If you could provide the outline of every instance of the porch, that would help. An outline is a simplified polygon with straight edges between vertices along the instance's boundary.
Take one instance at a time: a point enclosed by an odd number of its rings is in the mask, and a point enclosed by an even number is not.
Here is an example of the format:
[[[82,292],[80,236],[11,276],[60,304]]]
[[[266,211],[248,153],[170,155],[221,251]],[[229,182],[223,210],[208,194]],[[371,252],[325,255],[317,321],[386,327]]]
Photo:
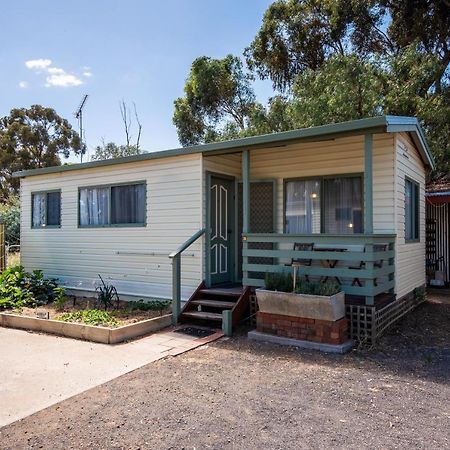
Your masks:
[[[393,298],[395,283],[394,277],[395,271],[395,234],[314,235],[308,234],[243,233],[243,277],[242,282],[244,286],[259,287],[264,286],[264,273],[290,272],[299,279],[303,278],[323,282],[329,280],[339,284],[345,293],[350,303],[360,303],[373,306],[377,297],[382,302],[388,293]]]

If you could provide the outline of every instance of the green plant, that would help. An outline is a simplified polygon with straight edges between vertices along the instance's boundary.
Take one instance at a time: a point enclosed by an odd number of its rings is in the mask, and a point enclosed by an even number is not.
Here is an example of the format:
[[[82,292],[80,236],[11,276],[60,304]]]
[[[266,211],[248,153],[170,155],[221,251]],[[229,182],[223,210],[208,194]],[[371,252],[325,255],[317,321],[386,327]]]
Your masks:
[[[110,307],[114,307],[114,300],[116,300],[116,305],[118,308],[119,302],[119,297],[115,286],[108,284],[106,284],[100,274],[98,274],[102,284],[96,287],[97,295],[97,300],[99,304],[103,307],[105,311]]]
[[[153,300],[149,302],[145,302],[141,299],[138,301],[132,301],[127,304],[128,308],[132,311],[138,310],[143,311],[159,311],[161,316],[164,309],[169,307],[171,302],[168,300]]]
[[[265,288],[268,290],[278,291],[285,292],[293,292],[293,281],[291,273],[266,273],[265,278]]]
[[[118,326],[119,322],[117,320],[110,312],[96,309],[64,313],[56,319],[65,322],[71,322],[84,323],[88,325],[99,326],[104,326],[113,327]]]
[[[20,308],[24,306],[34,306],[50,303],[56,298],[57,294],[54,289],[57,288],[57,279],[46,279],[41,270],[36,270],[31,273],[26,272],[22,266],[15,266],[7,269],[0,275],[0,309],[16,308]]]
[[[55,296],[54,305],[55,305],[57,309],[62,309],[67,300],[67,298],[65,294],[65,288],[63,287],[55,287],[54,290]]]
[[[331,296],[336,294],[342,290],[339,284],[326,282],[327,283],[303,281],[301,281],[296,285],[295,293],[301,294],[305,294],[323,296]]]

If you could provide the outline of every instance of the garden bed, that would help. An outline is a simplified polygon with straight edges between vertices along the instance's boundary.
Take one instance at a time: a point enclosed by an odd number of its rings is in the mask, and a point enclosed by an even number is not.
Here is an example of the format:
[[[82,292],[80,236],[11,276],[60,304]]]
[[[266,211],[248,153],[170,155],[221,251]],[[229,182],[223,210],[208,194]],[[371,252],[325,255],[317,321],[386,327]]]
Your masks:
[[[7,270],[0,275],[0,326],[43,332],[92,341],[111,344],[120,342],[154,332],[171,324],[171,310],[169,301],[155,299],[147,303],[142,300],[130,302],[121,301],[114,286],[108,284],[99,276],[102,284],[97,289],[97,298],[67,296],[63,287],[59,287],[56,279],[46,279],[41,271],[27,272],[20,265]]]

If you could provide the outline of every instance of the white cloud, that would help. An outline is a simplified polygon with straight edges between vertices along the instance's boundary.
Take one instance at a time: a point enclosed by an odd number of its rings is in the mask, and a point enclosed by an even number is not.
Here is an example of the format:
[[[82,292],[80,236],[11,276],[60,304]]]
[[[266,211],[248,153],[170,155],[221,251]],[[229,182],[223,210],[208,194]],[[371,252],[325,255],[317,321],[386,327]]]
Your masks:
[[[28,69],[37,70],[41,70],[45,69],[49,66],[51,65],[52,61],[49,59],[44,59],[40,58],[42,59],[29,60],[25,62],[25,64]]]
[[[48,87],[55,86],[60,87],[64,87],[77,86],[83,84],[83,81],[78,78],[74,75],[63,72],[64,73],[52,74],[46,77],[46,86]]]
[[[63,87],[78,86],[83,84],[83,80],[73,73],[67,73],[66,70],[60,67],[56,67],[52,66],[52,60],[48,59],[36,59],[26,61],[25,64],[27,68],[36,72],[36,74],[41,74],[42,72],[46,74],[46,87]],[[91,68],[84,65],[82,74],[85,78],[92,76]],[[19,86],[23,88],[28,87],[28,83],[20,81]]]
[[[65,73],[64,69],[55,67],[49,67],[47,70],[48,73],[51,74],[63,74]]]
[[[29,87],[29,83],[25,81],[20,81],[18,85],[19,85],[20,88],[25,89]]]

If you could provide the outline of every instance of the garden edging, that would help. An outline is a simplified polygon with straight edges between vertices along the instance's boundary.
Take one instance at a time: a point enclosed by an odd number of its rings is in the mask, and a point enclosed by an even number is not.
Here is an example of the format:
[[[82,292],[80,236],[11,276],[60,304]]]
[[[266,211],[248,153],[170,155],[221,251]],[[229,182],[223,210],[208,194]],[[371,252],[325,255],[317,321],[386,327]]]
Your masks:
[[[31,331],[43,332],[51,334],[94,342],[108,344],[114,344],[145,335],[154,332],[158,331],[171,325],[172,314],[170,314],[114,328],[101,327],[77,323],[65,322],[49,319],[44,319],[5,313],[0,313],[0,326]]]

